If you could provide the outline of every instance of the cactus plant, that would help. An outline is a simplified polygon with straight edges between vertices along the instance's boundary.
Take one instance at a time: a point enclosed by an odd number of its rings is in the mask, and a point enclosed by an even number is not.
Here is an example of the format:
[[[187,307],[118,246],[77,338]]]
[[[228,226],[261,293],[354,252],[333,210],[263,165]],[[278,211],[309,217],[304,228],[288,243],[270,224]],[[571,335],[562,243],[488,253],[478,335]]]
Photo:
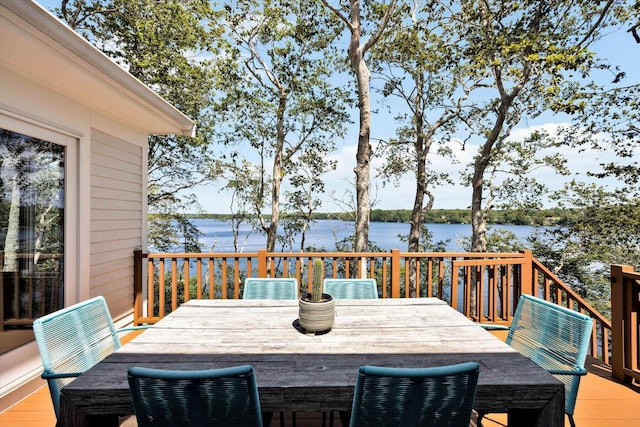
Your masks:
[[[310,273],[311,277],[311,292],[304,295],[299,298],[299,316],[298,323],[304,333],[310,334],[323,333],[330,331],[333,325],[335,317],[334,300],[332,296],[323,293],[324,281],[324,265],[322,260],[318,259],[312,264]]]
[[[311,302],[320,302],[322,298],[323,288],[323,262],[319,259],[314,261],[313,267],[312,278],[312,295]]]

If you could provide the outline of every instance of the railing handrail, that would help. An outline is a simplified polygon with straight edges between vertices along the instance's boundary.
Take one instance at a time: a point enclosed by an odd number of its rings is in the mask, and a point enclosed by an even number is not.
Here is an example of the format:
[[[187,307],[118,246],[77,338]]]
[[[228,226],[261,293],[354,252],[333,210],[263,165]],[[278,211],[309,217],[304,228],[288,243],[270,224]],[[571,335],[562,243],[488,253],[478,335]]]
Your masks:
[[[537,259],[533,258],[534,267],[541,271],[550,277],[555,278],[558,286],[580,305],[578,306],[584,309],[584,311],[588,312],[591,317],[607,326],[611,330],[611,322],[604,316],[567,285]]]

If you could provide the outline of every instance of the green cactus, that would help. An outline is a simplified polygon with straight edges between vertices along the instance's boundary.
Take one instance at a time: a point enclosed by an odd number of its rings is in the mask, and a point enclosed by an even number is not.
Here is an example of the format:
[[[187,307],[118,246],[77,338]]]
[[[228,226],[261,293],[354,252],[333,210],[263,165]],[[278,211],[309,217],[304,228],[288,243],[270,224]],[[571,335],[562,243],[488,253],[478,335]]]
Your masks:
[[[314,261],[313,267],[312,286],[312,302],[317,302],[321,301],[323,290],[323,261],[318,259]]]

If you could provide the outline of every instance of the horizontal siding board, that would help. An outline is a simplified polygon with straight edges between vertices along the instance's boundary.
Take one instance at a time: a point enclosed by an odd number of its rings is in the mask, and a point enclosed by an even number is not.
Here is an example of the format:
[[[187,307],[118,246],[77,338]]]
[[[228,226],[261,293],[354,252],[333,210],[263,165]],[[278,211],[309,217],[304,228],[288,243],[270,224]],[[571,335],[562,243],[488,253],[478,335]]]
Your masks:
[[[131,316],[133,309],[133,291],[124,286],[120,286],[112,290],[110,288],[108,292],[105,296],[110,302],[110,312],[114,319],[120,319],[126,316]],[[121,338],[125,334],[120,334]]]
[[[140,182],[139,178],[140,174],[140,169],[136,170],[135,168],[127,168],[125,169],[116,167],[117,165],[113,165],[106,163],[108,164],[99,164],[93,165],[94,169],[92,172],[94,177],[100,177],[105,178],[112,177],[120,181],[133,182]],[[115,173],[116,170],[118,175],[114,175]]]
[[[92,191],[96,199],[119,200],[133,201],[140,202],[140,193],[135,191],[124,191],[120,189],[116,189],[99,187],[94,187]]]
[[[102,199],[92,199],[92,209],[100,209],[109,211],[114,210],[120,210],[133,211],[137,212],[139,217],[142,207],[142,202],[140,201],[114,200]]]
[[[126,254],[124,249],[120,251],[109,251],[110,256],[103,259],[98,263],[92,263],[92,274],[104,274],[102,273],[109,270],[104,267],[106,263],[107,264],[115,264],[114,269],[128,269],[132,264],[132,254]],[[94,273],[93,268],[97,266],[98,268]]]
[[[130,267],[133,268],[133,253],[129,257],[125,258],[115,259],[110,262],[105,262],[92,264],[92,274],[97,276],[110,273],[114,269],[126,269]]]
[[[100,166],[125,172],[132,174],[136,174],[140,169],[140,164],[133,162],[128,157],[122,157],[108,156],[100,154],[94,152],[92,156],[93,164],[96,166]],[[141,161],[140,157],[136,157],[136,162]]]
[[[133,236],[138,237],[140,236],[139,230],[131,229],[114,229],[112,230],[107,230],[91,232],[91,241],[96,243],[114,241],[124,241],[129,239]]]
[[[139,185],[142,181],[140,175],[106,167],[106,166],[93,166],[94,171],[91,185],[99,187],[116,188],[127,189],[128,186],[133,185],[133,189],[136,189],[135,185]]]
[[[100,255],[100,260],[111,261],[115,259],[119,259],[124,257],[123,254],[127,256],[132,256],[137,244],[139,246],[140,239],[132,237],[133,238],[117,241],[103,242],[91,243],[91,254]]]
[[[97,275],[93,275],[91,278],[91,282],[95,289],[102,286],[110,286],[115,283],[122,283],[127,285],[125,286],[132,286],[133,282],[133,268],[131,265],[128,269],[121,269],[112,271],[107,274]],[[133,292],[133,289],[130,290]]]
[[[121,150],[114,146],[107,144],[102,144],[102,143],[92,148],[91,152],[93,156],[95,164],[109,164],[109,160],[114,160],[122,164],[128,163],[130,166],[124,166],[123,171],[139,165],[142,156],[142,152],[139,147],[134,147],[135,151],[129,150]],[[118,148],[124,148],[124,145],[119,145]]]
[[[92,136],[93,140],[101,143],[92,145],[92,151],[95,152],[110,155],[121,153],[128,153],[132,157],[137,155],[141,157],[142,148],[134,144],[131,144],[114,137],[101,131],[94,129],[92,132]]]
[[[91,225],[91,231],[108,231],[114,229],[135,229],[136,231],[140,230],[142,224],[141,220],[137,219],[126,219],[124,220],[119,220],[107,223],[100,221],[93,221]]]
[[[91,221],[102,221],[104,224],[101,226],[103,227],[111,221],[116,221],[139,220],[141,217],[140,212],[136,211],[100,210],[92,210],[91,215]]]

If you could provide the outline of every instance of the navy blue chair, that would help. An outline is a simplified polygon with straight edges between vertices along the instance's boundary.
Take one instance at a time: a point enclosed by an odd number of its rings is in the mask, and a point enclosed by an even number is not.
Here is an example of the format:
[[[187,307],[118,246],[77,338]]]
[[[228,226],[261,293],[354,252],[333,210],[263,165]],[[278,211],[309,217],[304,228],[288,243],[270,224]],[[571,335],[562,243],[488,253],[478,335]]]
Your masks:
[[[357,375],[349,427],[363,427],[367,426],[388,427],[406,426],[417,427],[467,427],[470,423],[479,374],[479,364],[474,361],[441,367],[423,368],[399,368],[368,366],[360,366]]]
[[[218,426],[241,427],[262,427],[262,421],[260,404],[254,368],[248,365],[217,369],[192,371],[155,369],[139,367],[128,368],[128,379],[137,421],[139,427],[171,427],[180,426],[199,427]]]

